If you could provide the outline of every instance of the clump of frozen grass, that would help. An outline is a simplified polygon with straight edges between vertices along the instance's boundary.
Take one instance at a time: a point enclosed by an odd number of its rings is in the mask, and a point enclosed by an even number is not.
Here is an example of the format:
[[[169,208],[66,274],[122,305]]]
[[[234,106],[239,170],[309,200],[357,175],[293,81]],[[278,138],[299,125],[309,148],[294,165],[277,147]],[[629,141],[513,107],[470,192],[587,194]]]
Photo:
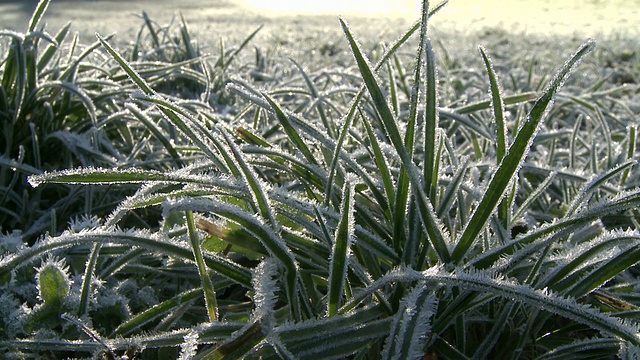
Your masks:
[[[593,40],[582,45],[553,76],[536,79],[533,67],[508,77],[484,46],[477,55],[481,68],[465,74],[450,57],[442,66],[428,36],[429,20],[444,4],[430,8],[425,0],[422,19],[375,57],[363,50],[344,18],[340,21],[358,76],[350,69],[310,70],[299,64],[258,61],[261,73],[283,74],[281,66],[292,66],[294,76],[269,83],[254,74],[227,76],[228,64],[253,36],[213,64],[201,58],[183,19],[179,38],[169,38],[144,16],[149,42],[140,41],[129,55],[124,55],[101,36],[97,40],[115,66],[107,80],[122,84],[124,101],[102,122],[123,124],[111,147],[117,149],[116,164],[90,163],[79,168],[30,176],[30,182],[46,189],[51,183],[80,184],[84,187],[128,186],[136,188],[109,215],[72,221],[70,231],[46,234],[33,246],[8,249],[0,259],[0,286],[9,290],[2,320],[17,319],[23,330],[3,327],[0,342],[9,352],[66,356],[142,356],[174,358],[423,358],[426,354],[446,358],[576,357],[625,355],[639,345],[636,320],[640,299],[634,294],[640,251],[637,208],[640,203],[636,157],[636,125],[627,106],[616,97],[623,91],[602,81],[586,89],[568,78],[595,47]],[[32,320],[39,293],[45,304],[56,304],[41,329]],[[51,250],[59,256],[40,265],[49,285],[44,293],[33,268]],[[398,53],[413,35],[419,38],[411,59]],[[31,336],[33,332],[53,335],[47,341]],[[139,54],[161,62],[162,66],[142,61]]]

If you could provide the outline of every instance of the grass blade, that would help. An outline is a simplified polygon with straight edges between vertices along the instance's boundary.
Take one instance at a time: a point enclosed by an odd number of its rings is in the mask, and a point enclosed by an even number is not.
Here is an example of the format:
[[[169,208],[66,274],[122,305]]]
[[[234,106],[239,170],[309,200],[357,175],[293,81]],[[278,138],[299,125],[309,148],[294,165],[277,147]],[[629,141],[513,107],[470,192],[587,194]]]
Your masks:
[[[147,95],[154,95],[155,92],[142,77],[139,76],[122,56],[102,37],[96,33],[96,37],[102,45],[107,51],[116,61],[134,83]]]
[[[318,163],[309,148],[295,128],[293,127],[288,118],[288,117],[278,104],[271,97],[265,93],[262,93],[262,95],[267,101],[275,113],[278,121],[279,121],[285,132],[294,145],[312,165]]]
[[[41,19],[46,11],[48,6],[51,1],[52,0],[40,0],[36,7],[36,8],[30,19],[28,27],[28,32],[32,32],[35,31]]]
[[[452,273],[444,272],[436,267],[422,273],[425,280],[431,283],[441,283],[466,289],[489,293],[536,307],[567,318],[590,327],[621,338],[631,342],[636,345],[640,344],[640,336],[636,325],[624,322],[617,318],[609,316],[594,309],[578,303],[570,298],[563,298],[546,291],[535,290],[527,286],[517,284],[498,278],[494,278],[483,273],[468,273],[460,272]]]
[[[341,299],[344,293],[344,288],[347,281],[347,273],[348,261],[354,230],[354,208],[355,184],[353,184],[353,179],[347,179],[343,188],[341,212],[341,216],[334,238],[330,260],[329,285],[327,299],[328,297],[328,308],[327,313],[329,317],[335,316],[340,305]]]
[[[191,211],[186,211],[185,215],[190,243],[191,245],[201,281],[205,300],[205,305],[209,319],[209,322],[215,322],[218,318],[218,307],[215,292],[203,258],[202,251],[200,247],[200,241],[197,235],[193,214]]]
[[[390,332],[387,338],[382,358],[387,359],[418,359],[424,357],[424,345],[425,339],[429,337],[431,330],[431,323],[430,319],[436,312],[438,303],[437,298],[430,289],[422,285],[418,285],[403,300],[400,308],[394,317]]]
[[[348,26],[344,20],[340,19],[345,34],[357,63],[366,86],[373,100],[373,102],[383,122],[383,126],[393,145],[401,159],[402,163],[406,170],[411,184],[416,190],[415,196],[423,225],[435,250],[442,261],[448,262],[450,258],[448,247],[445,236],[442,232],[441,226],[435,214],[424,193],[424,185],[412,160],[404,144],[393,115],[367,60],[362,53]]]
[[[555,96],[573,69],[585,55],[592,51],[595,45],[594,41],[589,41],[580,48],[559,71],[543,95],[538,98],[530,112],[527,119],[518,133],[504,158],[493,175],[487,188],[464,230],[452,254],[453,261],[459,263],[465,257],[478,235],[484,228],[489,218],[502,199],[512,181],[514,176],[522,164],[535,135],[545,119],[553,103]]]

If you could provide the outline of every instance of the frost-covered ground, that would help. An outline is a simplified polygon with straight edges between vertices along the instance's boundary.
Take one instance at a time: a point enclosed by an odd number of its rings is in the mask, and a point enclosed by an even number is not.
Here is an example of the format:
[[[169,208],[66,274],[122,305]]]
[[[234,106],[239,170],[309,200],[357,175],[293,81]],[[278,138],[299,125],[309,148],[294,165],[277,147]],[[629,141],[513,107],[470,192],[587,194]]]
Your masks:
[[[396,28],[399,23],[410,23],[418,18],[419,1],[408,0],[394,1],[377,0],[369,2],[363,14],[356,15],[359,2],[348,2],[349,6],[340,1],[323,1],[323,6],[311,6],[301,7],[290,0],[270,1],[188,0],[179,2],[168,0],[141,0],[133,1],[111,0],[54,0],[47,11],[46,20],[52,28],[57,28],[70,20],[81,34],[92,36],[95,31],[103,33],[118,32],[121,37],[129,37],[135,34],[139,24],[135,16],[145,10],[153,18],[163,23],[169,21],[179,10],[196,30],[211,34],[235,34],[244,27],[265,24],[265,32],[285,32],[293,28],[297,32],[304,31],[313,32],[326,26],[338,27],[336,17],[341,14],[348,18],[362,20],[374,29]],[[452,0],[433,21],[433,27],[442,31],[469,34],[488,27],[502,29],[514,34],[600,37],[614,33],[624,33],[637,34],[640,30],[637,19],[640,19],[640,0],[565,0],[561,1],[543,0],[512,0],[508,1],[490,0]],[[36,1],[25,1],[0,1],[0,24],[2,28],[23,30]]]

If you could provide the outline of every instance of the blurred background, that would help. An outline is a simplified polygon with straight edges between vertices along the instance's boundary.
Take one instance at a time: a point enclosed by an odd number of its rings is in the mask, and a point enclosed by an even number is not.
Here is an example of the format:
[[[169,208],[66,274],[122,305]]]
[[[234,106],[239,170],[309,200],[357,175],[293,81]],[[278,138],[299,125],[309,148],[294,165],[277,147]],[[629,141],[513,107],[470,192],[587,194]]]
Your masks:
[[[398,21],[412,22],[419,17],[420,0],[329,0],[306,2],[291,0],[185,0],[179,1],[159,0],[53,0],[45,18],[48,23],[56,28],[72,19],[75,29],[108,33],[116,31],[121,33],[137,29],[139,23],[134,16],[144,10],[153,18],[161,22],[169,21],[176,11],[180,11],[191,25],[198,26],[224,23],[228,25],[241,25],[247,22],[269,22],[274,16],[286,21],[294,21],[302,15],[318,18],[326,18],[336,24],[335,17],[340,14],[350,18],[368,18],[386,26],[388,21]],[[486,27],[501,28],[511,32],[527,34],[572,34],[582,36],[594,36],[616,32],[640,32],[640,0],[451,0],[441,13],[433,19],[432,26],[445,30],[472,32]],[[38,1],[32,0],[14,1],[0,0],[0,27],[21,31],[25,28],[30,14]],[[439,1],[431,1],[432,7]]]

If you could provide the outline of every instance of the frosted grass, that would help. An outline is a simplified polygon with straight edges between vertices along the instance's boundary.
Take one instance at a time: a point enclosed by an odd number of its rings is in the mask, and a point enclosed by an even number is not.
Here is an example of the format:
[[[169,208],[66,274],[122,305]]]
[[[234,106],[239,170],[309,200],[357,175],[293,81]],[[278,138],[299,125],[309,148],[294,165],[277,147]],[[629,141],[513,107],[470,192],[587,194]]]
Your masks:
[[[30,127],[15,127],[3,138],[17,145],[0,157],[4,219],[20,219],[34,203],[38,226],[25,225],[39,240],[27,240],[20,231],[6,233],[13,239],[0,254],[0,285],[6,292],[0,315],[0,355],[27,355],[136,357],[166,354],[173,358],[422,358],[427,355],[448,358],[478,358],[616,356],[633,352],[639,346],[634,275],[640,256],[638,241],[638,194],[633,95],[608,78],[606,63],[623,64],[587,41],[548,82],[555,60],[531,58],[495,43],[467,52],[447,52],[445,44],[431,36],[430,18],[445,5],[423,1],[421,18],[388,45],[355,33],[342,18],[335,26],[344,33],[327,68],[323,53],[309,63],[281,57],[278,49],[251,48],[259,28],[232,47],[222,41],[212,49],[195,40],[184,17],[163,27],[143,13],[139,37],[128,47],[116,47],[107,36],[84,48],[66,25],[53,37],[44,32],[0,33],[11,45],[0,62],[0,83],[10,112],[0,112],[0,120],[30,121]],[[60,328],[69,329],[56,340],[34,338],[32,332],[56,334]],[[50,40],[40,53],[28,47],[36,38]],[[502,34],[514,48],[516,39]]]

